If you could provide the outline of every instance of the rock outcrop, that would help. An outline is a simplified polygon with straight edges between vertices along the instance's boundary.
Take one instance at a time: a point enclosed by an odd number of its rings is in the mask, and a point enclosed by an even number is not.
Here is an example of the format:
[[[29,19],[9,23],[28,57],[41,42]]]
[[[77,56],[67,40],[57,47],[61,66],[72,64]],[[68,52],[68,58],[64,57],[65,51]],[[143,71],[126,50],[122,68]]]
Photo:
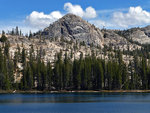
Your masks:
[[[100,30],[93,25],[92,25],[85,21],[81,18],[78,16],[71,14],[67,14],[62,18],[50,25],[49,27],[45,28],[43,32],[42,31],[42,35],[47,38],[54,38],[58,39],[63,38],[68,41],[72,40],[72,41],[76,42],[75,41],[83,42],[87,44],[94,44],[96,46],[100,46],[102,47],[104,43],[103,35]]]
[[[80,17],[72,14],[68,14],[66,15],[46,28],[39,34],[35,36],[38,37],[39,37],[40,34],[43,38],[54,40],[59,40],[63,39],[63,40],[82,43],[83,42],[87,45],[93,45],[98,46],[103,48],[105,44],[106,45],[109,46],[111,45],[112,48],[119,48],[122,50],[127,50],[127,47],[131,48],[131,50],[133,50],[139,48],[141,48],[135,44],[130,43],[128,39],[128,37],[127,38],[118,34],[115,30],[101,30],[93,25],[84,20]],[[133,34],[133,35],[133,37],[135,36],[134,40],[132,41],[139,41],[139,43],[141,39]],[[129,36],[132,35],[130,32],[130,35],[127,36]],[[148,38],[146,36],[146,39],[150,39]],[[140,31],[143,32],[144,34],[144,31]],[[142,40],[145,40],[145,36],[144,39]]]
[[[146,36],[147,35],[150,39],[150,25],[148,26],[147,26],[143,28],[141,28],[142,32],[143,30]]]
[[[126,30],[119,31],[119,32],[121,35],[122,36],[127,39],[130,40],[132,40],[132,42],[136,42],[140,44],[150,44],[150,26],[145,26],[147,27],[139,28],[133,28]]]

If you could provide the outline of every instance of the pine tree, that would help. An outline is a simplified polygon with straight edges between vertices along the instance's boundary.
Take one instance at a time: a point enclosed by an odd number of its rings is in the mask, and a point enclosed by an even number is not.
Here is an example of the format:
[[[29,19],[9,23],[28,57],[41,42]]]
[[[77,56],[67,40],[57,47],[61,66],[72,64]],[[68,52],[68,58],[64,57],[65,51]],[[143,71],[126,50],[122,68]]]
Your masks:
[[[67,87],[71,84],[69,83],[71,76],[70,78],[71,74],[71,66],[70,62],[71,62],[68,58],[67,53],[65,53],[65,57],[63,67],[63,80],[64,86],[63,84],[64,88],[64,89],[69,88]]]
[[[4,54],[8,59],[9,57],[9,48],[10,46],[9,42],[5,42],[4,49]]]
[[[21,89],[26,90],[28,89],[27,82],[28,82],[27,79],[26,74],[27,68],[26,55],[25,49],[23,47],[21,55],[21,61],[23,69],[22,72],[23,78],[22,76],[21,85],[20,83],[21,87],[20,85]]]
[[[47,80],[47,72],[44,62],[41,63],[41,68],[40,72],[41,76],[41,83],[42,87],[41,85],[43,91],[44,90],[47,88],[47,83],[48,85]]]
[[[40,74],[41,68],[41,61],[39,57],[37,61],[36,74],[36,78],[37,86],[37,90],[42,90],[42,86],[41,73]]]
[[[15,34],[15,35],[19,36],[19,30],[17,25],[15,31],[16,29]]]
[[[8,73],[7,62],[5,55],[4,58],[4,62],[3,60],[4,66],[3,64],[4,68],[3,66],[3,71],[2,71],[4,75],[4,90],[9,90],[10,88],[10,84],[9,77],[7,71]]]
[[[25,74],[27,83],[27,88],[30,90],[32,90],[34,86],[33,79],[33,73],[31,68],[29,64],[27,66],[26,72],[26,76]]]
[[[146,71],[147,65],[146,60],[143,56],[142,58],[142,62],[141,67],[142,65],[141,69],[141,73],[142,77],[141,75],[142,79],[142,87],[143,89],[147,89],[147,69]]]
[[[107,77],[106,75],[107,79],[108,83],[107,81],[108,87],[108,89],[111,90],[112,88],[112,83],[113,77],[112,79],[113,75],[113,71],[112,67],[113,69],[112,64],[110,60],[107,65],[107,75],[106,73]]]
[[[79,71],[80,73],[79,62],[75,59],[73,63],[73,85],[74,89],[79,90],[81,86],[81,77]]]
[[[6,38],[5,33],[2,33],[2,35],[0,39],[1,42],[5,43],[7,40],[7,36]]]
[[[48,90],[52,90],[52,85],[53,81],[52,80],[53,72],[50,62],[48,62],[47,65],[47,80],[48,86]]]
[[[97,89],[103,89],[103,78],[104,80],[103,70],[101,62],[97,62],[97,70],[96,68],[97,72]]]
[[[54,85],[57,90],[62,90],[63,86],[63,67],[62,56],[62,52],[61,52],[57,54],[57,61],[55,62],[54,75],[53,79],[54,77]]]

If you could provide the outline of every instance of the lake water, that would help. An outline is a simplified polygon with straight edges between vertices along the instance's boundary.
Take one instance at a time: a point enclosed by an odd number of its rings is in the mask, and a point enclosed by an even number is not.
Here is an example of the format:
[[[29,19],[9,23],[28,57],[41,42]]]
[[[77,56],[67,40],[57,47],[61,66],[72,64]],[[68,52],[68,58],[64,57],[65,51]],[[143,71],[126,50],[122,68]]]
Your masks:
[[[55,93],[53,94],[0,94],[0,113],[150,113],[150,93]]]

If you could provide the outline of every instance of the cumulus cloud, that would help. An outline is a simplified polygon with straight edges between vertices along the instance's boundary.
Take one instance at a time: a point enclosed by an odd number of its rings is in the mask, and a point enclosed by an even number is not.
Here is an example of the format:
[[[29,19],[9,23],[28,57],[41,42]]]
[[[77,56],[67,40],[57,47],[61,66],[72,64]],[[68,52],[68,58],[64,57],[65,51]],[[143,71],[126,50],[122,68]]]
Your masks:
[[[117,29],[122,29],[134,27],[139,27],[141,26],[150,24],[150,12],[147,11],[142,9],[142,7],[138,6],[136,7],[131,7],[126,11],[116,11],[118,10],[114,11],[113,9],[113,13],[110,13],[108,17],[104,17],[103,19],[101,18],[99,18],[95,20],[90,20],[90,22],[101,28],[103,27]]]
[[[70,13],[83,17],[84,13],[84,12],[80,5],[73,5],[70,3],[65,3],[64,8],[64,10]]]
[[[80,5],[74,5],[70,3],[65,3],[64,8],[64,10],[68,12],[69,13],[71,13],[79,16],[87,19],[94,18],[97,16],[96,11],[95,9],[91,7],[91,6],[86,8],[85,11],[84,11]]]
[[[84,16],[82,17],[89,18],[95,18],[97,15],[95,9],[91,7],[90,7],[86,8],[86,9],[84,13]]]
[[[113,23],[118,26],[123,28],[127,28],[131,26],[131,27],[134,26],[140,26],[145,24],[149,24],[150,22],[150,12],[148,12],[145,10],[144,10],[139,6],[137,7],[130,7],[128,12],[126,13],[121,12],[117,12],[113,13],[112,20]]]
[[[43,28],[47,26],[51,23],[55,21],[63,16],[59,11],[54,11],[49,14],[45,14],[42,12],[33,11],[30,15],[26,17],[26,23],[27,23],[33,27],[39,28]]]
[[[85,12],[80,5],[74,5],[70,3],[65,3],[64,6],[65,13],[64,14],[59,11],[54,11],[49,14],[45,14],[44,12],[40,12],[34,11],[28,16],[26,18],[25,22],[29,25],[33,27],[41,29],[48,26],[51,23],[57,20],[63,16],[63,15],[67,13],[71,13],[77,15],[86,19],[87,19],[95,18],[97,15],[95,9],[91,7],[87,7],[85,10]]]
[[[53,22],[57,20],[63,16],[68,13],[71,13],[79,16],[87,20],[91,23],[96,25],[98,27],[103,28],[103,27],[107,28],[118,29],[122,29],[126,28],[142,26],[150,24],[150,12],[147,11],[141,8],[143,7],[140,6],[127,8],[123,9],[101,10],[97,11],[92,7],[90,6],[84,9],[79,5],[73,4],[68,2],[64,4],[64,9],[63,13],[59,11],[55,11],[51,12],[48,14],[46,14],[43,12],[34,11],[29,14],[24,21],[25,22],[20,21],[19,25],[17,20],[17,23],[12,22],[10,27],[10,23],[6,23],[8,24],[8,26],[1,24],[6,22],[0,22],[0,29],[11,30],[11,27],[14,26],[18,26],[22,28],[25,32],[28,32],[29,30],[36,31],[40,29],[42,29],[48,26]]]
[[[57,20],[67,13],[71,13],[79,16],[87,20],[98,27],[103,28],[103,27],[117,29],[117,28],[122,29],[132,27],[142,26],[145,25],[150,24],[150,12],[147,11],[142,9],[143,8],[139,6],[135,7],[130,7],[127,11],[127,9],[120,10],[122,9],[117,10],[117,9],[110,11],[111,10],[107,11],[104,12],[109,14],[105,15],[107,14],[98,13],[102,11],[97,11],[92,7],[90,6],[84,9],[79,5],[75,5],[68,2],[64,4],[64,11],[63,13],[59,11],[54,11],[49,14],[45,14],[44,12],[40,12],[34,11],[29,15],[26,18],[25,22],[30,26],[33,28],[41,29],[46,27],[50,25],[49,24]]]

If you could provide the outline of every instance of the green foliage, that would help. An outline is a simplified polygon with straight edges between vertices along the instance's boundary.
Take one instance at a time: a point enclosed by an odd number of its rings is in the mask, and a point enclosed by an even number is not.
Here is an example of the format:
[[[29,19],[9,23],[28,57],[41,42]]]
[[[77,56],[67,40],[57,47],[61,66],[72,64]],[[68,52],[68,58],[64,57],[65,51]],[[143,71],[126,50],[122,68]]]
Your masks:
[[[84,58],[82,51],[79,59],[71,60],[74,55],[68,55],[67,50],[63,58],[61,52],[56,55],[55,63],[47,62],[47,65],[44,61],[43,63],[41,51],[44,50],[37,51],[38,56],[34,56],[34,49],[32,45],[28,56],[25,49],[20,49],[19,45],[15,53],[14,58],[10,57],[9,50],[9,42],[5,42],[1,48],[0,46],[0,90],[8,90],[12,89],[27,90],[106,90],[104,89],[111,90],[119,90],[124,89],[122,90],[135,89],[150,89],[150,61],[147,54],[141,55],[141,57],[137,57],[138,51],[133,54],[133,60],[130,61],[129,65],[125,64],[123,60],[123,52],[119,51],[114,51],[114,57],[107,60],[98,58],[96,58],[95,51],[91,51],[92,55]],[[13,75],[17,73],[22,74],[22,78],[20,83],[15,83]],[[21,63],[23,69],[19,70],[17,66],[18,63]],[[108,53],[103,53],[106,54]]]
[[[0,39],[1,42],[5,43],[7,40],[7,36],[6,38],[5,34],[2,34],[1,38]]]

